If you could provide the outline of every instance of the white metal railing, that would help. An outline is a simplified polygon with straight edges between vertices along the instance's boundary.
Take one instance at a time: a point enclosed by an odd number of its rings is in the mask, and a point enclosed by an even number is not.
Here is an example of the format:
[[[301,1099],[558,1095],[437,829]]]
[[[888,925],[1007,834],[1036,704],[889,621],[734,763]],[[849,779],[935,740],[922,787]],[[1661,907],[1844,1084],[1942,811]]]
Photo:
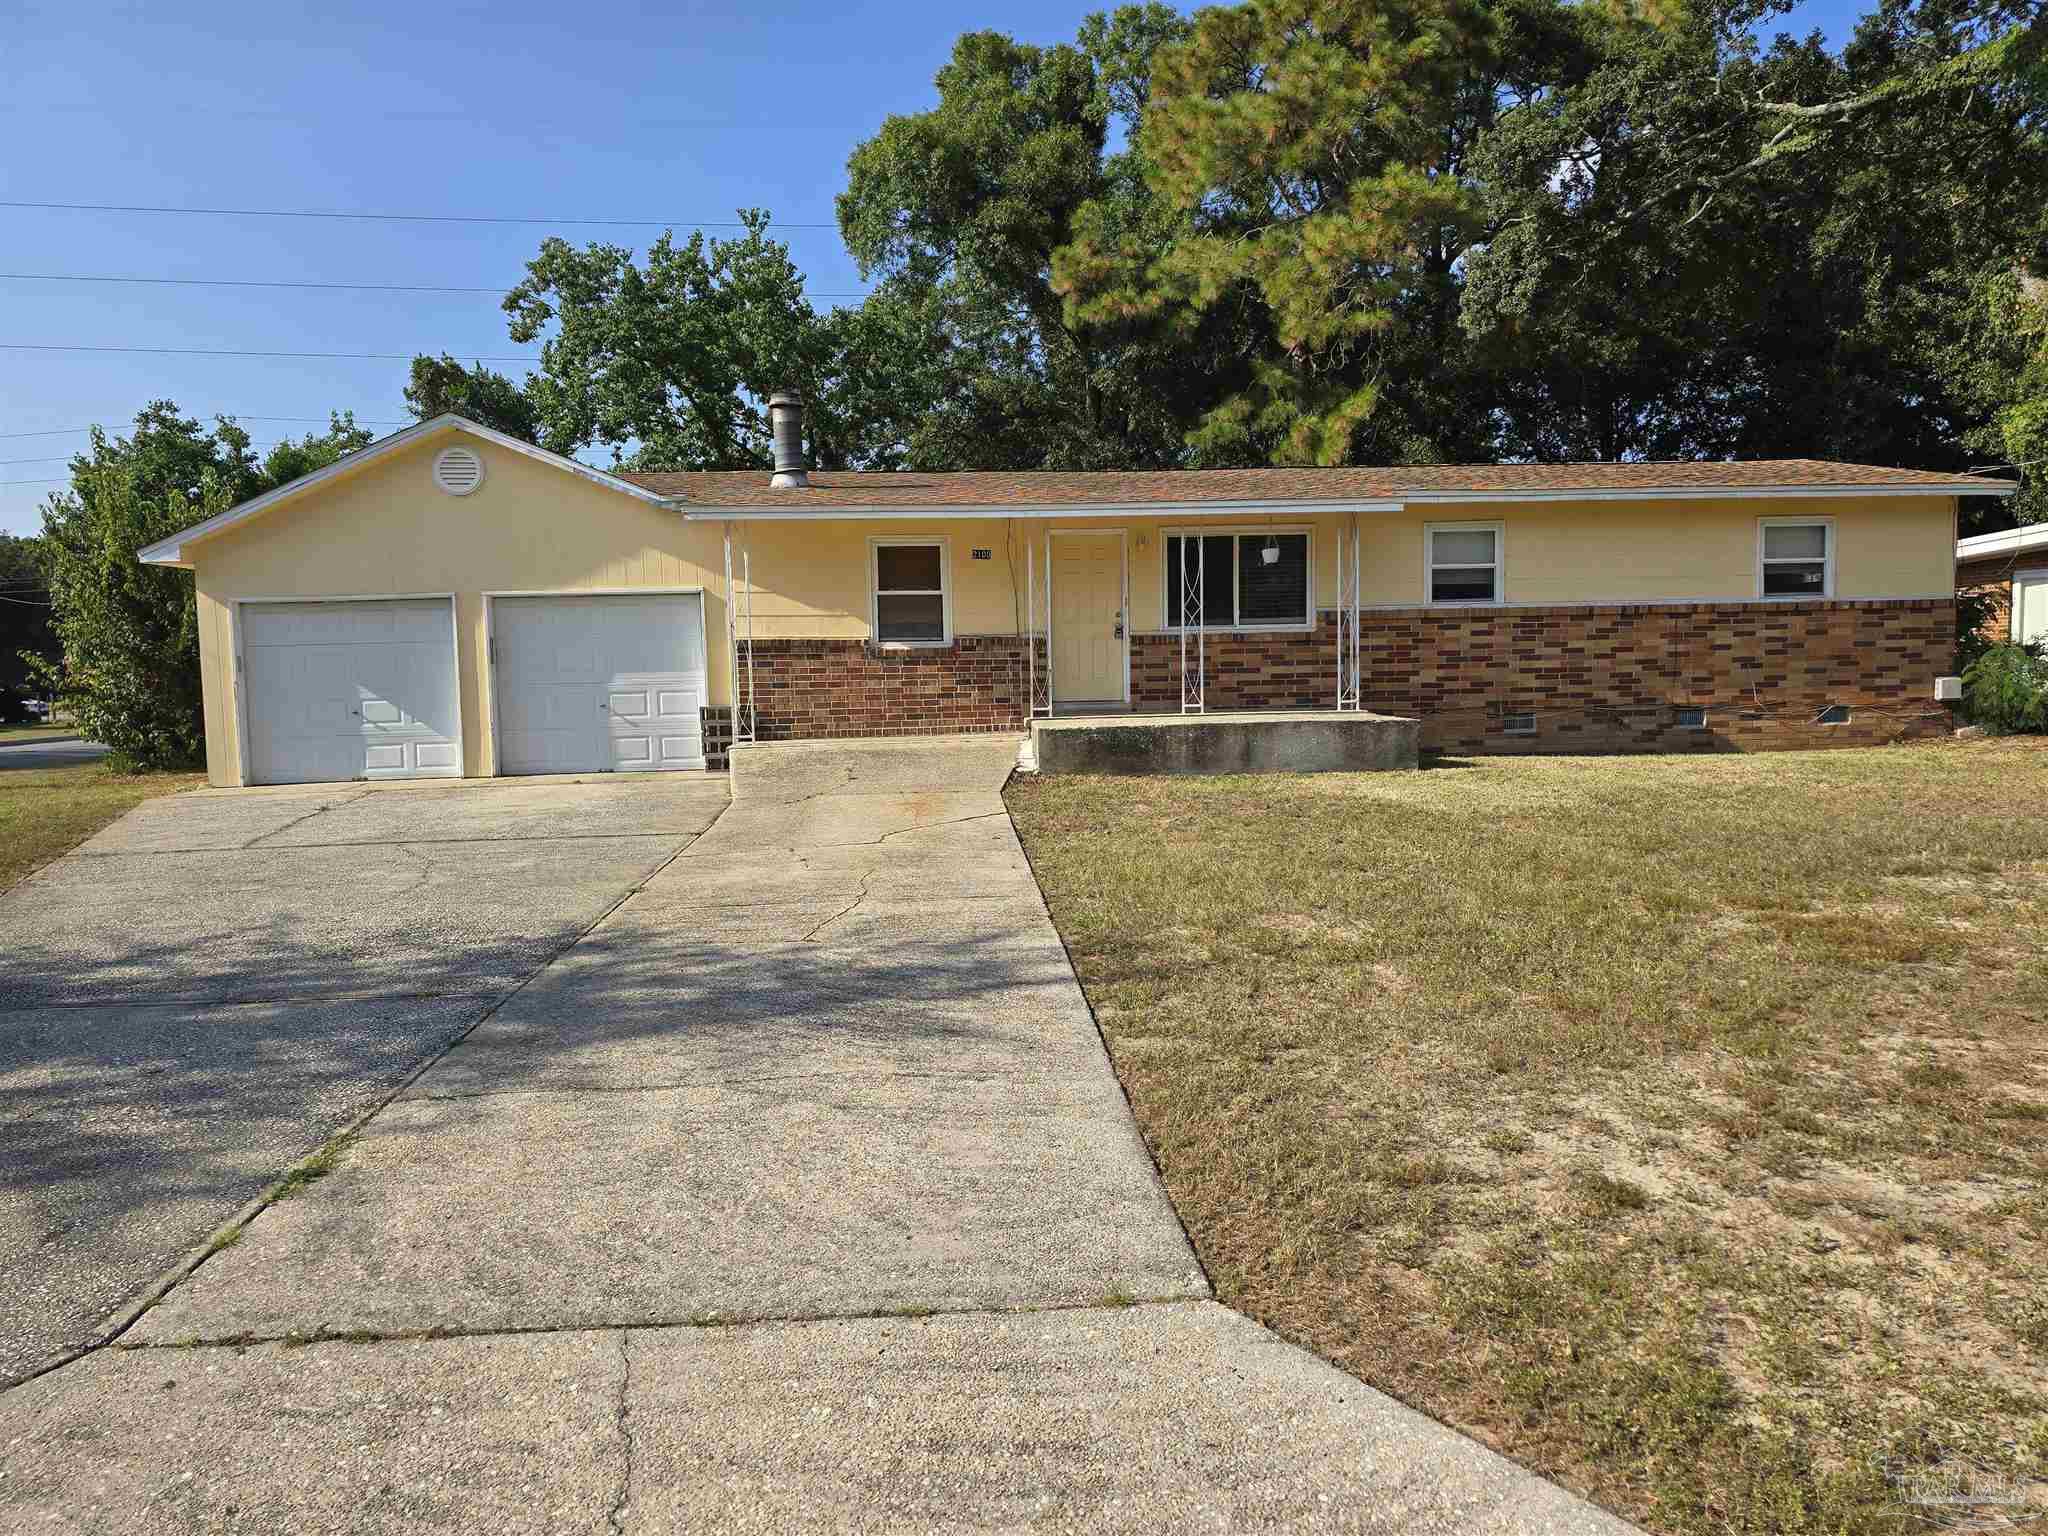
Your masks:
[[[750,555],[742,527],[736,552],[733,520],[724,523],[727,637],[731,696],[731,742],[735,744],[755,742],[757,718],[753,675],[754,647]]]
[[[1337,613],[1336,632],[1337,666],[1336,710],[1363,711],[1360,620],[1361,574],[1361,535],[1357,517],[1354,513],[1347,527],[1340,526],[1337,537]]]
[[[1051,544],[1048,531],[1042,555],[1027,533],[1026,537],[1027,573],[1025,629],[1026,633],[1029,713],[1033,717],[1051,715],[1050,620]],[[1045,646],[1045,662],[1041,667],[1039,654],[1041,643]]]
[[[1200,537],[1182,534],[1180,538],[1179,601],[1180,626],[1181,713],[1204,713],[1206,708],[1206,611],[1204,601],[1205,554]],[[1189,664],[1191,628],[1193,632],[1194,665],[1191,671]],[[1191,547],[1195,551],[1191,573],[1189,556]]]

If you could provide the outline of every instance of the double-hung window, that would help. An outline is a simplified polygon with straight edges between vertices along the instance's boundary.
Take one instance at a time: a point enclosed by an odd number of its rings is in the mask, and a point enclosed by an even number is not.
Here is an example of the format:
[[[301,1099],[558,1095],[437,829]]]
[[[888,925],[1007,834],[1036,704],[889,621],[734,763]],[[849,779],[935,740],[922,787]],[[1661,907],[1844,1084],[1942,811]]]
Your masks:
[[[950,641],[950,614],[947,549],[944,540],[875,540],[871,541],[873,600],[872,621],[875,640],[892,643],[941,644]]]
[[[1428,601],[1432,604],[1497,604],[1503,602],[1503,526],[1498,523],[1433,523],[1425,526]]]
[[[1760,520],[1759,545],[1759,584],[1761,597],[1827,597],[1833,595],[1834,531],[1832,519],[1810,518],[1768,518]]]
[[[1309,534],[1304,531],[1250,530],[1240,532],[1193,534],[1169,533],[1164,540],[1165,625],[1168,630],[1199,627],[1212,629],[1305,628],[1313,625]]]

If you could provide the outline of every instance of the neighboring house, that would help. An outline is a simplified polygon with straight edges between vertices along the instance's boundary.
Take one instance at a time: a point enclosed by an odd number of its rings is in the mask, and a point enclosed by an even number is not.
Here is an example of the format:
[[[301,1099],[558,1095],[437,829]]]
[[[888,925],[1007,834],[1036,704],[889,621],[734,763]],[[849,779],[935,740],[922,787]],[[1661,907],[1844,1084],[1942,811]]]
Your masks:
[[[1990,598],[1980,632],[1988,642],[2048,643],[2048,522],[1958,540],[1955,550],[1957,590],[1980,594]]]
[[[718,766],[734,732],[755,740],[1018,729],[1035,713],[1359,707],[1423,716],[1425,745],[1457,751],[1748,748],[1869,743],[1945,729],[1932,684],[1953,665],[1955,497],[2011,492],[2000,480],[1806,461],[1079,473],[811,473],[795,467],[795,407],[777,399],[780,472],[601,472],[450,415],[415,426],[143,551],[143,560],[196,573],[210,780],[222,784]]]

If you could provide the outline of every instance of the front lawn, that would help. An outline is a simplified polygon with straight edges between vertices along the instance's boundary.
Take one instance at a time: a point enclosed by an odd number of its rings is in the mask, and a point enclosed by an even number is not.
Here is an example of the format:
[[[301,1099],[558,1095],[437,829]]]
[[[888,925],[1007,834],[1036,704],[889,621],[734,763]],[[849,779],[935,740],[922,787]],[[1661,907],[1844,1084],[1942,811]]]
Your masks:
[[[1009,804],[1146,1137],[1221,1298],[1372,1383],[1656,1529],[1687,1532],[1921,1529],[1886,1470],[2048,1469],[2048,751],[2028,742],[1990,742],[1747,757],[1474,760],[1407,774],[1202,779],[1060,778],[1018,783]]]
[[[193,787],[205,781],[202,774],[120,775],[99,762],[54,769],[0,770],[0,890],[5,890],[41,866],[62,855],[144,799]]]

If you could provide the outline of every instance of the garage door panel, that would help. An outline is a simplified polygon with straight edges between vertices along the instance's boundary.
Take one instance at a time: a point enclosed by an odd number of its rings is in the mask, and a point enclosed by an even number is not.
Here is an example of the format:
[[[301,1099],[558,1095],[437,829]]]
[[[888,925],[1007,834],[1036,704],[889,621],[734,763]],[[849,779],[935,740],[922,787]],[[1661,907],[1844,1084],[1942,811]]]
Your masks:
[[[704,767],[700,714],[707,691],[699,594],[566,595],[497,599],[494,604],[501,772],[511,773],[663,770]]]
[[[380,778],[460,776],[460,725],[452,625],[449,601],[409,599],[242,605],[243,682],[249,730],[249,777],[256,783],[324,782]]]

